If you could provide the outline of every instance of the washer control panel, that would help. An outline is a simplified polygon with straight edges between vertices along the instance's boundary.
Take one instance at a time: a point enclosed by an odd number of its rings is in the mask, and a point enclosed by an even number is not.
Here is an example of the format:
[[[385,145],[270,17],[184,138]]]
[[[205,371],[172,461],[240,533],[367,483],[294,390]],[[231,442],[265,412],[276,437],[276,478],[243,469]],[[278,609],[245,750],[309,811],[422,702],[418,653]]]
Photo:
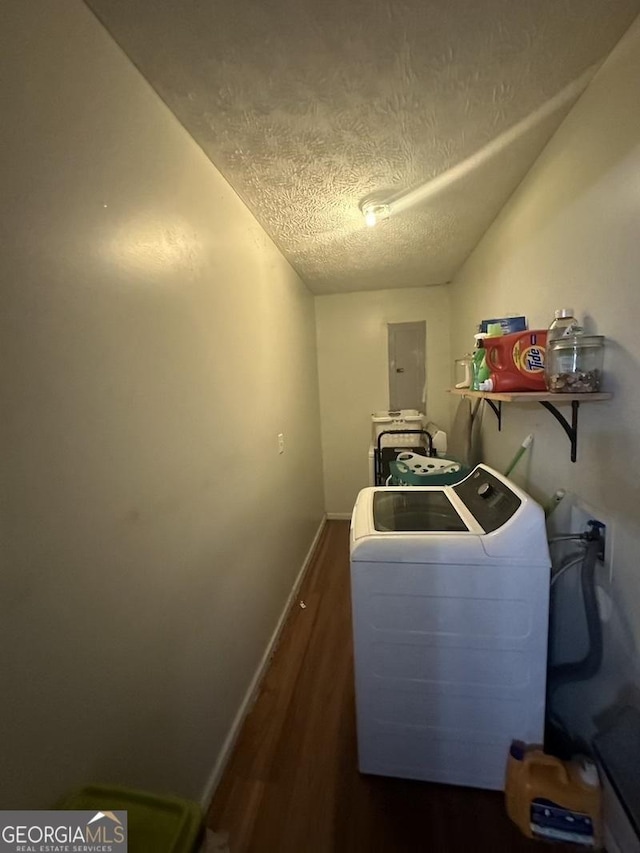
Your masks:
[[[501,480],[479,466],[463,481],[453,487],[456,493],[486,532],[492,532],[506,523],[515,513],[521,504],[521,499]]]

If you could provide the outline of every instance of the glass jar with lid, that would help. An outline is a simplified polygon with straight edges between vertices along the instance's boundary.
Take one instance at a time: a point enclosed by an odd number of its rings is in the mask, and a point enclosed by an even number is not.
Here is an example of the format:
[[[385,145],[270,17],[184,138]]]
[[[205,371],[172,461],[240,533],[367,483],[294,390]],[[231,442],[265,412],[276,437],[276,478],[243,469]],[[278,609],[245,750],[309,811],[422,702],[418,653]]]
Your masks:
[[[548,390],[554,393],[569,393],[573,394],[598,392],[600,389],[604,349],[604,336],[579,335],[561,337],[548,342],[545,359],[545,377]]]

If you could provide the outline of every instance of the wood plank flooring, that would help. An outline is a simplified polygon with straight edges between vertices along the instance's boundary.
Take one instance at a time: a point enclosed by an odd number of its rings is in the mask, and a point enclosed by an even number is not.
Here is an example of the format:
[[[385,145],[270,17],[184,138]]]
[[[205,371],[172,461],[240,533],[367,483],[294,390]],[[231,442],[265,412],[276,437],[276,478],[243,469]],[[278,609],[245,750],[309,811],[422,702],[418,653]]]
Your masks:
[[[348,522],[329,521],[297,597],[307,606],[294,603],[253,709],[246,720],[209,811],[207,822],[212,829],[229,831],[231,853],[445,853],[469,853],[473,851],[540,851],[540,844],[524,838],[506,817],[500,793],[418,782],[360,775],[357,767],[349,577]],[[576,849],[562,845],[556,851]]]

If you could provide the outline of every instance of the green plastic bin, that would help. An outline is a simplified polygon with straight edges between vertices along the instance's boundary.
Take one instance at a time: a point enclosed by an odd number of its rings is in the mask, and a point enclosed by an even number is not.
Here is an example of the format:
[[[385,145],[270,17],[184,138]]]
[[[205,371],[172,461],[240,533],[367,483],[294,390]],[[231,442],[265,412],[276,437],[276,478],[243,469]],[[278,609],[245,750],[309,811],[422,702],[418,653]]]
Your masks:
[[[127,810],[128,846],[129,853],[194,853],[202,838],[203,828],[203,815],[197,803],[170,796],[162,796],[128,788],[115,786],[90,785],[69,795],[58,804],[58,808],[68,810]]]

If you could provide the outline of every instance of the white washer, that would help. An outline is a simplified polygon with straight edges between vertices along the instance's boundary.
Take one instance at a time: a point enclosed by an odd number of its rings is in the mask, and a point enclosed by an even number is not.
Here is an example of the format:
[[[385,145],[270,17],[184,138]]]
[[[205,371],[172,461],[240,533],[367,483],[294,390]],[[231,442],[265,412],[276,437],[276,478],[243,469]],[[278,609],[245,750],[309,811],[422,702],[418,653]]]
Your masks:
[[[544,730],[550,562],[543,509],[521,490],[491,468],[481,465],[454,487],[366,488],[358,496],[351,522],[351,573],[359,765],[360,772],[503,790],[508,747],[513,738],[542,743]]]

